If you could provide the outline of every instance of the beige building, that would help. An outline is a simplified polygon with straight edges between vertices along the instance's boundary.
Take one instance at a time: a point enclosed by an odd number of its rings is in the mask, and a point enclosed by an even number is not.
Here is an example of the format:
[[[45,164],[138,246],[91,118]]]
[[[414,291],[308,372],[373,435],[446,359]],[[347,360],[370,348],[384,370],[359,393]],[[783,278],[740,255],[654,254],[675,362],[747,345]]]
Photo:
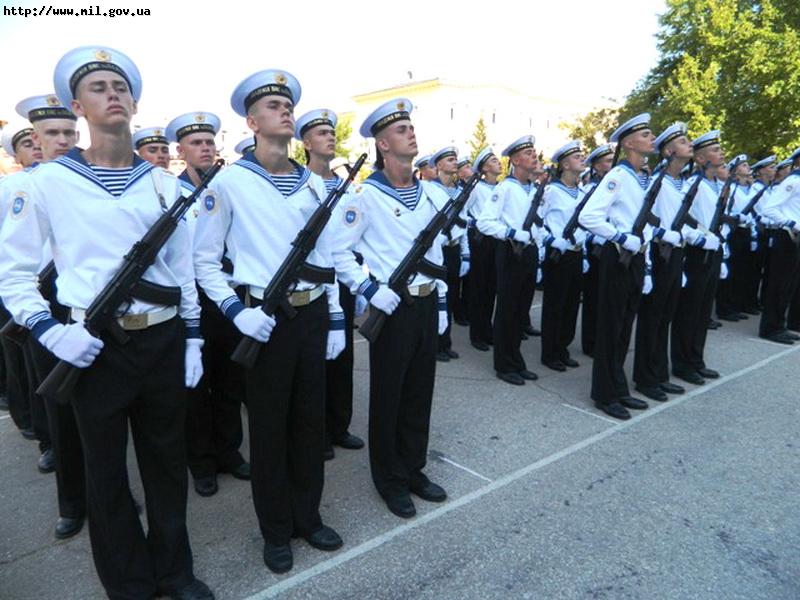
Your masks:
[[[472,137],[478,120],[482,117],[486,126],[488,140],[497,152],[519,137],[531,133],[537,138],[537,149],[543,151],[546,156],[568,141],[565,131],[558,127],[560,123],[573,120],[596,107],[579,98],[565,100],[530,95],[500,84],[478,83],[465,83],[436,78],[419,81],[415,81],[385,89],[364,93],[353,97],[351,107],[338,113],[340,117],[353,116],[353,133],[348,145],[353,149],[354,154],[367,148],[367,143],[359,136],[358,129],[363,119],[377,106],[396,97],[407,97],[415,105],[412,117],[417,135],[420,154],[427,154],[447,145],[455,145],[463,155],[471,152],[468,142]]]

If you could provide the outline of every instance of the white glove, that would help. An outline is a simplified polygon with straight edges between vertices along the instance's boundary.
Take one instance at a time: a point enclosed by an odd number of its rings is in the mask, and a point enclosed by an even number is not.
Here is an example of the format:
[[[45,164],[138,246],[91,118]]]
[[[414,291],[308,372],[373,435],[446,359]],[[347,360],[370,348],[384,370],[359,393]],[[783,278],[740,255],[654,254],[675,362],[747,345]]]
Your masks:
[[[703,244],[703,250],[709,250],[714,251],[718,250],[720,246],[720,242],[717,236],[712,234],[708,236]]]
[[[684,288],[685,288],[688,282],[688,279],[685,273],[682,272],[681,287]]]
[[[537,269],[536,278],[536,284],[540,284],[542,282],[543,276],[543,272],[541,267],[540,265]]]
[[[748,225],[753,222],[752,221],[752,217],[747,214],[741,213],[737,215],[737,217],[738,223],[742,225]]]
[[[204,343],[203,339],[195,338],[189,338],[186,340],[185,363],[185,386],[188,388],[195,388],[198,384],[203,374],[202,354],[201,349]]]
[[[515,231],[513,236],[513,240],[527,245],[532,242],[532,236],[530,232],[522,230]]]
[[[266,314],[259,308],[245,308],[233,319],[234,325],[246,336],[253,338],[262,343],[267,343],[276,323],[274,318]]]
[[[570,245],[566,239],[559,237],[555,237],[552,241],[550,245],[558,250],[563,254],[567,251],[567,249]]]
[[[369,304],[366,298],[362,294],[357,294],[355,298],[355,306],[354,313],[355,317],[361,316],[366,310]]]
[[[727,279],[729,273],[728,272],[728,267],[726,263],[722,261],[721,266],[720,275],[720,279]]]
[[[754,252],[758,250],[758,241],[757,237],[751,237],[750,248],[751,251]]]
[[[628,234],[622,244],[623,248],[634,254],[639,252],[641,248],[641,241],[638,236],[632,234]]]
[[[653,288],[653,283],[651,274],[646,274],[644,278],[642,292],[644,295],[648,295],[652,292]]]
[[[39,337],[39,342],[57,357],[79,368],[86,368],[92,364],[104,346],[103,341],[91,335],[85,328],[82,323],[75,323],[68,325],[58,324],[49,329]]]
[[[328,332],[327,343],[326,360],[335,360],[342,352],[345,348],[346,343],[345,332],[342,330],[332,330]]]
[[[442,335],[446,330],[448,326],[448,322],[447,311],[441,311],[437,311],[439,316],[438,325],[438,335]]]
[[[459,278],[463,278],[469,273],[470,269],[470,261],[469,257],[462,257],[460,265]]]
[[[396,309],[400,302],[400,298],[396,293],[386,286],[381,286],[375,294],[370,298],[370,303],[383,312],[388,315],[391,315]]]
[[[722,244],[723,254],[723,259],[726,260],[731,257],[730,256],[730,247],[728,243],[724,243]]]
[[[588,259],[584,258],[582,261],[582,273],[585,274],[589,272],[590,266]]]
[[[673,246],[678,246],[681,241],[681,236],[679,232],[672,230],[667,230],[662,236],[662,240],[667,243]]]

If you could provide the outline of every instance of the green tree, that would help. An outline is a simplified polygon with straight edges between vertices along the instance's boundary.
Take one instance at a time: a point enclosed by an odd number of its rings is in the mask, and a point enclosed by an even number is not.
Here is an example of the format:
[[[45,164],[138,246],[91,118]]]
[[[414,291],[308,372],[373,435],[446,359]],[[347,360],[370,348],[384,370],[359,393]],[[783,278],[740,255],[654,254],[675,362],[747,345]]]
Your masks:
[[[617,126],[617,121],[620,109],[616,107],[603,107],[590,112],[571,123],[566,122],[558,124],[560,128],[567,131],[571,139],[579,140],[586,152],[590,152],[600,145],[606,143],[608,138]]]
[[[480,152],[489,145],[487,132],[485,122],[482,115],[477,122],[471,140],[469,140],[470,152],[471,160],[474,161]]]
[[[348,116],[338,120],[335,130],[336,137],[335,156],[349,159],[351,149],[346,145],[352,134],[352,117]]]
[[[686,121],[691,136],[712,129],[721,128],[723,143],[729,153],[744,152],[758,159],[772,153],[783,155],[800,145],[800,2],[784,0],[667,0],[667,10],[660,18],[661,29],[657,37],[660,54],[658,62],[631,92],[619,116],[619,123],[641,112],[651,112],[654,129],[661,129],[676,121]]]

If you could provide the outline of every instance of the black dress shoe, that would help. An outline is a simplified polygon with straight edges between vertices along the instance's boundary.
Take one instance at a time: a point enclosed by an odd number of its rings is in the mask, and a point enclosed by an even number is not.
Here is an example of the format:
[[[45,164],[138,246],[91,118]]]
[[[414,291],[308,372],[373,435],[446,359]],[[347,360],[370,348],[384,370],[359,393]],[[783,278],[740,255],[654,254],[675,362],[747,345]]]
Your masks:
[[[734,316],[739,320],[748,320],[749,316],[742,312],[736,312]]]
[[[716,379],[720,377],[720,373],[712,369],[706,368],[697,369],[698,374],[702,377],[706,379]]]
[[[55,539],[67,539],[75,535],[81,531],[84,523],[84,517],[76,518],[59,517],[55,527]]]
[[[572,368],[576,368],[580,366],[578,362],[571,358],[569,357],[561,361],[564,364],[568,367]]]
[[[525,383],[524,379],[517,373],[506,373],[496,372],[496,376],[503,381],[504,381],[513,385],[524,385]]]
[[[483,342],[472,342],[471,345],[475,348],[480,351],[485,352],[489,350],[489,345]]]
[[[462,317],[463,318],[454,318],[454,322],[459,325],[462,326],[468,326],[470,322],[466,319]]]
[[[689,383],[696,385],[703,385],[706,381],[695,371],[682,371],[674,370],[673,373],[674,376]]]
[[[528,340],[529,338],[529,336],[525,333],[523,332],[521,335],[521,340],[524,341]]]
[[[324,461],[329,461],[335,458],[335,453],[333,448],[332,445],[326,445],[326,446],[323,451],[323,457]]]
[[[524,333],[530,336],[535,337],[540,337],[542,332],[538,329],[532,326],[528,326],[524,329]]]
[[[567,370],[566,365],[560,361],[550,361],[542,363],[547,367],[551,369],[559,372],[563,372]]]
[[[713,320],[710,320],[707,328],[713,330],[715,330],[721,327],[723,325],[720,322],[712,319]]]
[[[194,486],[195,490],[200,496],[207,497],[211,496],[217,493],[218,487],[216,475],[210,475],[212,476],[198,478],[194,479]]]
[[[446,354],[452,359],[458,359],[460,356],[457,352],[452,350],[453,349],[448,349],[444,351],[446,352]]]
[[[777,333],[772,335],[760,336],[764,339],[774,342],[787,345],[794,345],[794,340],[787,336],[783,333]]]
[[[787,337],[793,341],[800,341],[800,335],[791,332],[787,330],[783,332],[783,335]]]
[[[365,444],[361,438],[346,431],[343,435],[332,437],[332,442],[337,446],[347,449],[355,450],[363,448]]]
[[[613,402],[608,404],[598,403],[594,403],[598,409],[615,418],[622,420],[627,420],[631,418],[630,412],[618,402]]]
[[[638,398],[630,396],[623,396],[618,400],[621,405],[629,409],[644,410],[648,408],[648,404],[644,401]]]
[[[422,480],[412,480],[409,485],[410,491],[424,500],[431,502],[443,502],[447,499],[447,495],[444,489],[426,478]]]
[[[243,462],[235,467],[227,467],[219,469],[219,472],[223,473],[227,473],[231,474],[235,478],[241,480],[251,480],[251,465],[247,462]]]
[[[406,519],[410,518],[416,515],[416,509],[409,495],[403,495],[384,499],[387,507],[392,513],[399,517]]]
[[[307,536],[303,536],[306,541],[313,547],[319,550],[326,551],[333,551],[342,547],[343,541],[337,532],[324,524],[321,528]]]
[[[755,316],[759,315],[761,311],[757,308],[753,307],[749,307],[743,310],[744,313]]]
[[[644,386],[636,385],[635,389],[647,397],[651,399],[656,401],[663,402],[669,400],[666,394],[659,386]]]
[[[194,579],[190,584],[174,592],[164,594],[175,600],[214,600],[215,596],[208,586],[205,583],[198,579]]]
[[[728,313],[726,314],[719,314],[718,313],[717,318],[724,321],[733,322],[738,322],[739,320],[735,313]]]
[[[51,448],[42,453],[39,458],[37,462],[37,467],[40,473],[47,474],[55,471],[55,463],[54,450]]]
[[[441,351],[436,353],[435,357],[437,361],[442,362],[448,362],[450,361],[450,357],[445,351]]]
[[[538,375],[535,373],[526,369],[523,370],[519,372],[519,376],[524,380],[530,381],[534,381],[538,379]]]
[[[289,544],[277,545],[265,541],[264,545],[263,556],[264,563],[273,573],[280,574],[285,573],[291,570],[293,566],[293,557],[291,548]]]
[[[20,429],[20,432],[23,437],[27,440],[35,440],[36,438],[35,432],[34,432],[32,428],[23,428],[25,429]]]
[[[660,384],[659,383],[659,388],[664,392],[668,394],[681,394],[685,393],[685,388],[670,382],[665,382]]]

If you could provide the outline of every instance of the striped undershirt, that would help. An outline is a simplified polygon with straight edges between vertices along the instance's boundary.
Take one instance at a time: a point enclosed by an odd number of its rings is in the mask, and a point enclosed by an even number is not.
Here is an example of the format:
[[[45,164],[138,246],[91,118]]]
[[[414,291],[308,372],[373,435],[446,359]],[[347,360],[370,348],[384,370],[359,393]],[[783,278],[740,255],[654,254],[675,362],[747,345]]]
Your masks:
[[[410,187],[400,187],[394,188],[396,192],[399,196],[403,204],[409,209],[413,210],[416,205],[417,199],[417,186],[415,185]]]
[[[332,177],[334,178],[324,180],[325,187],[327,192],[329,193],[336,188],[341,180],[339,177]]]
[[[296,170],[289,174],[269,174],[272,180],[282,195],[286,196],[290,195],[299,182],[302,173],[300,170]]]
[[[133,166],[120,168],[112,168],[102,167],[91,164],[89,166],[92,171],[103,184],[110,192],[113,196],[117,197],[121,196],[133,170]]]

